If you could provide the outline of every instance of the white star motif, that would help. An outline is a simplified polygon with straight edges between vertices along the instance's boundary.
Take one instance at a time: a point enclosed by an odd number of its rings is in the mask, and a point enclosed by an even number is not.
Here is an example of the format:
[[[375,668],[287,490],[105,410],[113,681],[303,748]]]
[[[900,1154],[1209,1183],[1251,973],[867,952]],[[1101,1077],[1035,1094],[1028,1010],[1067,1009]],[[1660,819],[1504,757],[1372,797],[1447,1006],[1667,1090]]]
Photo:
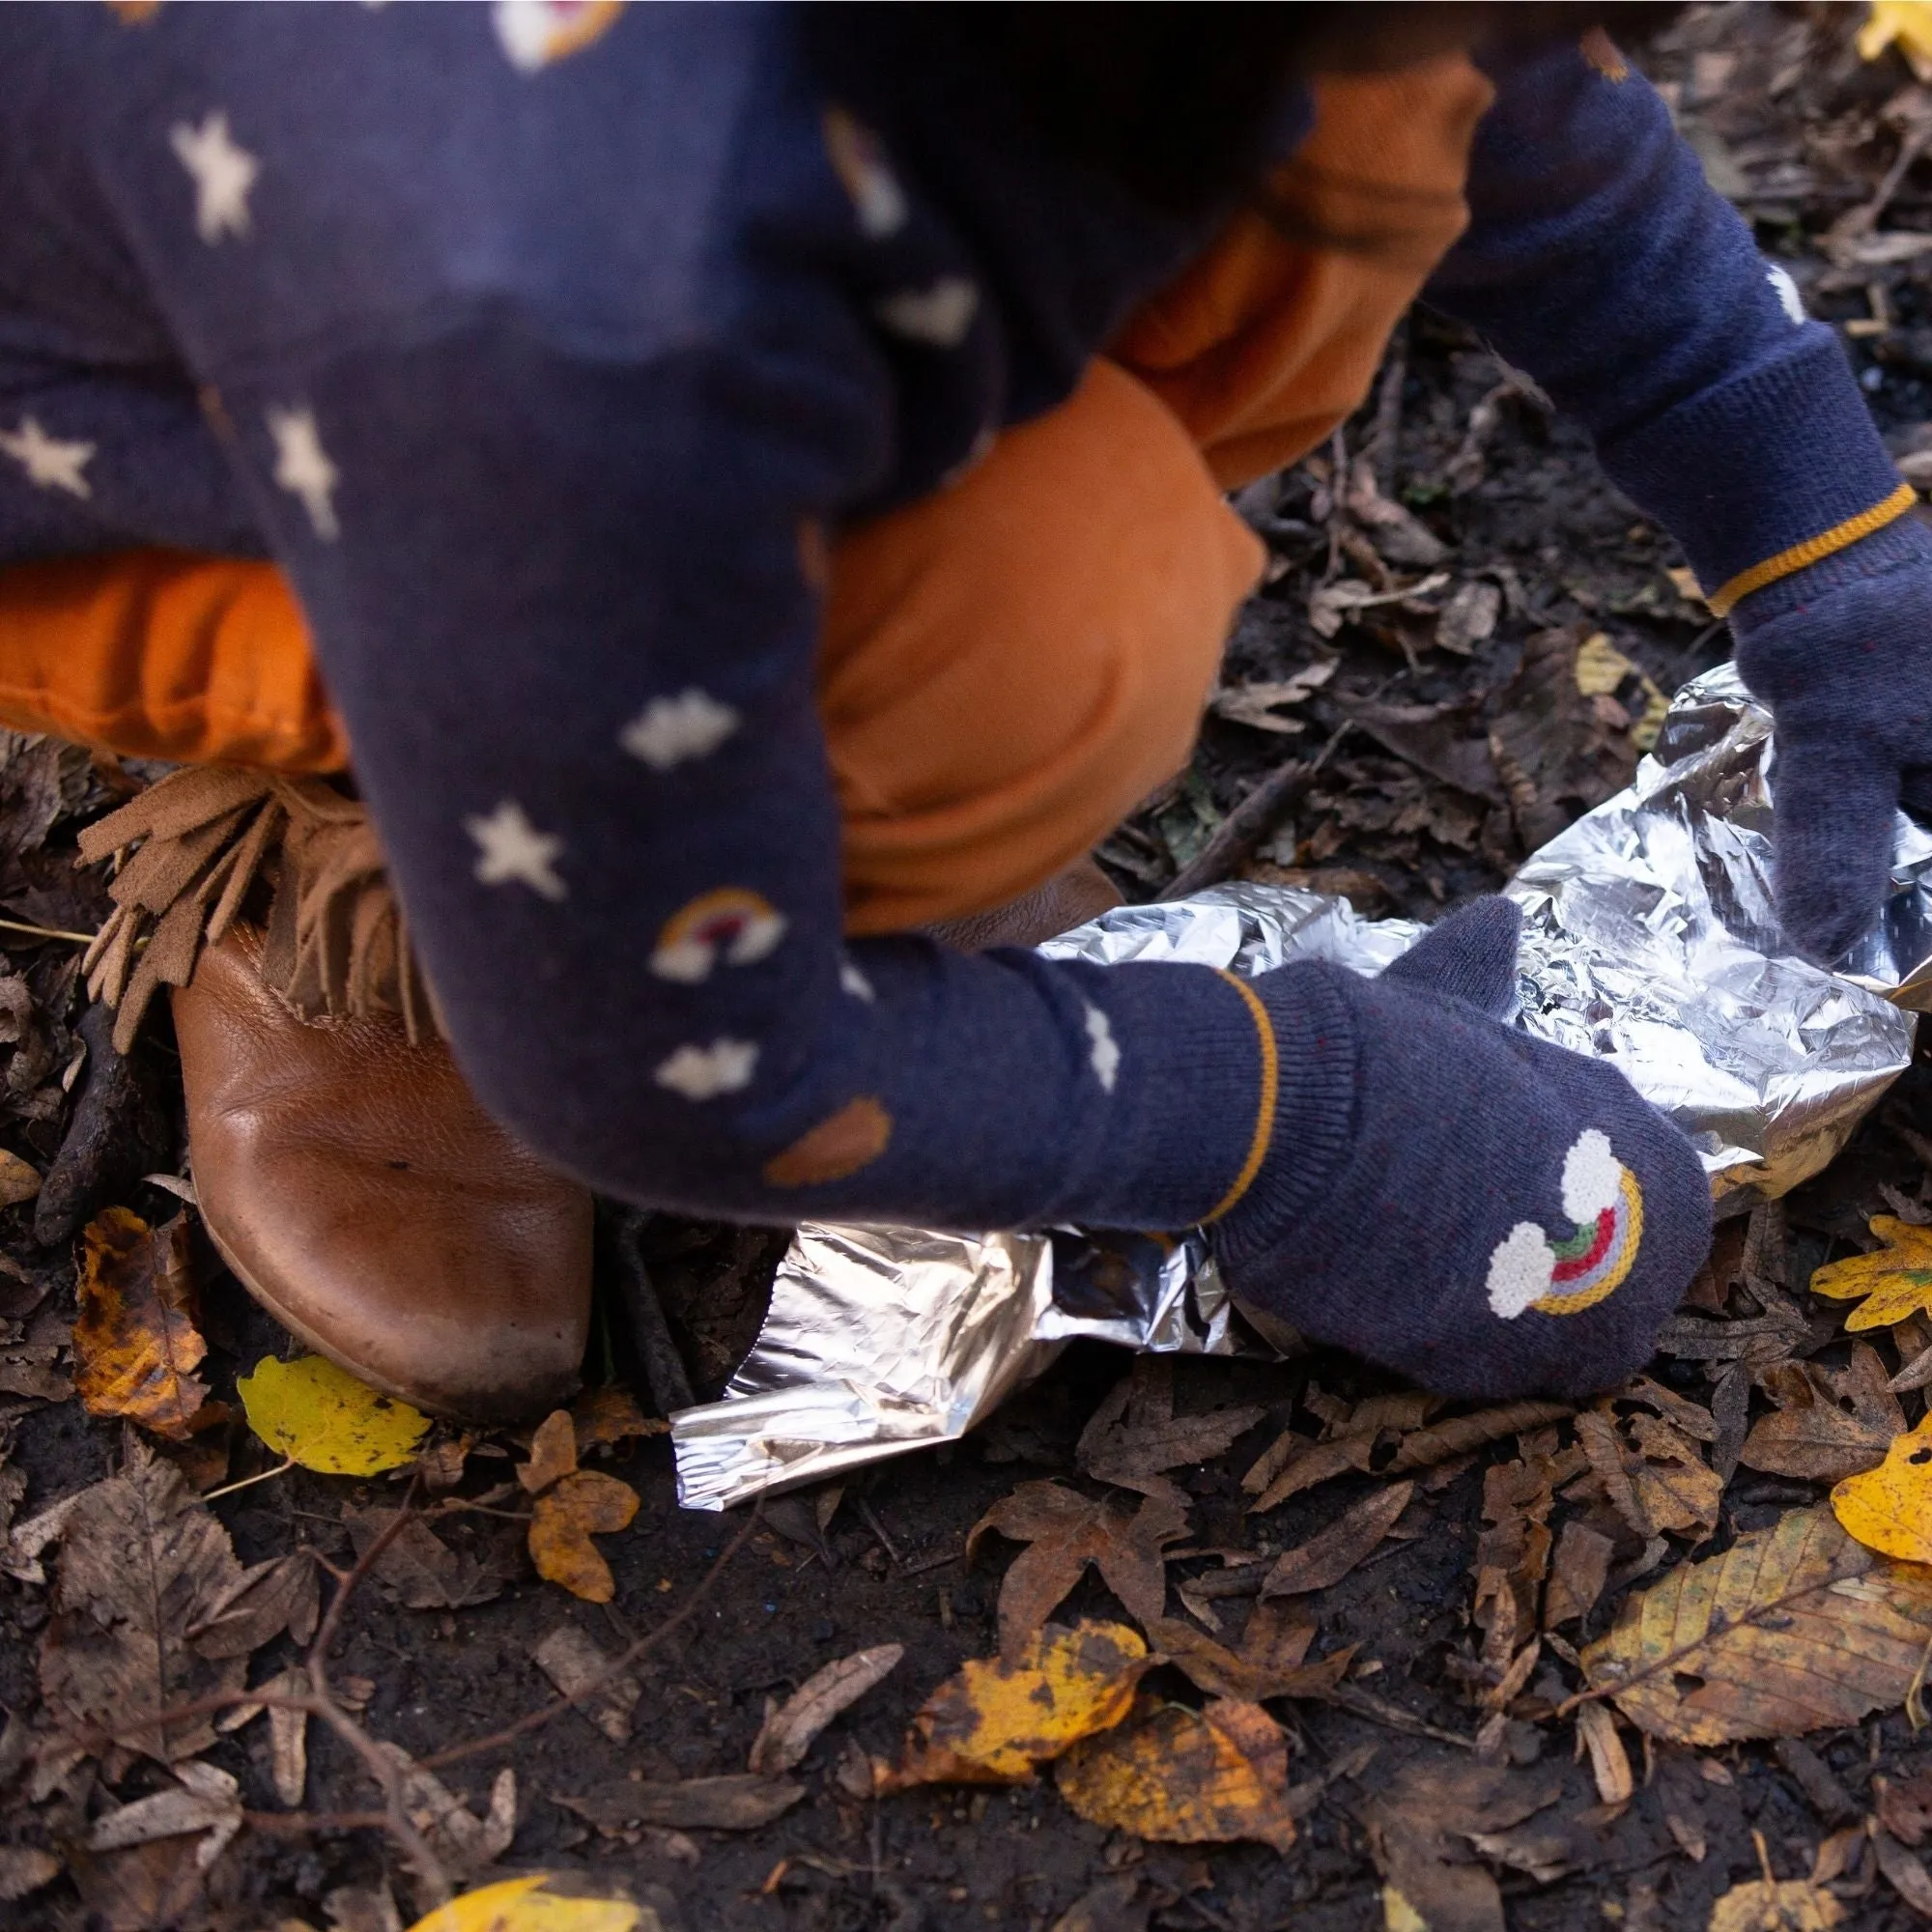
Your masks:
[[[271,407],[267,412],[266,422],[276,448],[276,461],[272,475],[276,485],[301,500],[317,537],[332,542],[340,533],[331,499],[340,475],[322,446],[313,411],[307,407],[285,409]]]
[[[679,1093],[692,1101],[699,1101],[742,1089],[751,1083],[759,1051],[754,1043],[720,1037],[707,1048],[688,1043],[680,1046],[654,1070],[655,1084]]]
[[[28,415],[14,432],[0,432],[0,450],[22,466],[29,481],[39,488],[63,491],[82,498],[89,498],[93,492],[82,471],[98,447],[91,441],[58,440],[49,436],[35,417]]]
[[[1802,295],[1790,273],[1778,264],[1768,264],[1766,270],[1766,276],[1787,316],[1794,324],[1803,325],[1807,319]]]
[[[886,327],[897,334],[943,348],[956,347],[965,337],[977,311],[979,297],[975,283],[962,277],[943,277],[924,290],[906,290],[878,302],[875,311]]]
[[[1111,1094],[1116,1086],[1122,1056],[1121,1049],[1113,1034],[1108,1016],[1097,1008],[1089,1006],[1086,1010],[1086,1030],[1092,1042],[1091,1063],[1103,1091]]]
[[[464,820],[465,827],[479,848],[473,875],[483,884],[523,883],[548,900],[560,901],[567,896],[567,887],[554,868],[554,862],[565,849],[562,838],[537,831],[518,802],[504,799],[489,815],[470,815]]]
[[[170,128],[170,142],[178,158],[193,179],[197,196],[196,229],[203,242],[213,246],[228,234],[245,238],[250,228],[248,197],[261,167],[258,159],[232,140],[227,114],[218,110],[209,113],[198,128],[183,122]]]
[[[848,959],[842,959],[839,974],[841,989],[848,995],[869,1003],[875,1002],[876,994],[871,982],[856,964]]]
[[[618,733],[621,748],[658,771],[668,770],[687,759],[707,755],[733,733],[740,722],[737,711],[693,687],[674,697],[656,698]]]

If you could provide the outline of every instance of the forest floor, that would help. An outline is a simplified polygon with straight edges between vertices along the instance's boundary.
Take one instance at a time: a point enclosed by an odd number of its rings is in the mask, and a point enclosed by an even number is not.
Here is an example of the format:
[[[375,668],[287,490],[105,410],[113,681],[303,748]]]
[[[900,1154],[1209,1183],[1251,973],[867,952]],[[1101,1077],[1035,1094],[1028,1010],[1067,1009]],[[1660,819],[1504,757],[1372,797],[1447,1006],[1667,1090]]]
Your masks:
[[[1807,1285],[1817,1266],[1874,1248],[1872,1214],[1932,1225],[1932,1071],[1921,1057],[1826,1175],[1727,1229],[1648,1378],[1580,1414],[1459,1418],[1348,1357],[1149,1363],[1082,1344],[969,1438],[748,1513],[683,1513],[604,1241],[589,1384],[639,1395],[586,1400],[562,1436],[433,1437],[422,1463],[369,1480],[275,1466],[236,1407],[236,1377],[295,1350],[230,1278],[159,1177],[185,1174],[178,1077],[162,1029],[121,1064],[85,1013],[72,943],[0,929],[0,1196],[15,1200],[21,1162],[44,1177],[40,1198],[0,1209],[0,1896],[17,1927],[400,1928],[455,1887],[542,1870],[639,1903],[641,1927],[793,1932],[1219,1932],[1704,1927],[1728,1892],[1732,1926],[1853,1922],[1879,1932],[1932,1917],[1932,1881],[1912,1848],[1932,1829],[1932,1746],[1892,1692],[1830,1720],[1696,1714],[1699,1694],[1765,1699],[1781,1657],[1670,1671],[1646,1730],[1615,1713],[1577,1661],[1632,1604],[1781,1537],[1835,1548],[1827,1494],[1924,1414],[1923,1390],[1886,1386],[1932,1343],[1922,1315],[1855,1336]],[[1334,740],[1325,763],[1239,860],[1246,874],[1346,894],[1363,912],[1427,916],[1502,882],[1529,848],[1628,779],[1653,701],[1727,652],[1673,545],[1605,483],[1581,435],[1467,334],[1419,311],[1402,328],[1371,401],[1321,454],[1241,500],[1277,566],[1242,618],[1194,766],[1104,850],[1130,896],[1151,897],[1198,861],[1256,783]],[[1851,45],[1862,9],[1695,8],[1647,56],[1708,168],[1844,342],[1898,455],[1932,461],[1932,259],[1895,238],[1932,234],[1932,99],[1894,52],[1866,64]],[[1169,1809],[1210,1809],[1250,1842],[1164,1842],[1103,1823],[1109,1765],[1092,1743],[1024,1783],[914,1782],[907,1726],[962,1663],[995,1655],[1039,1625],[1093,1619],[1159,1653],[1128,1727]],[[49,741],[11,741],[0,773],[0,918],[60,935],[96,929],[107,903],[72,840],[134,782]],[[175,1440],[86,1407],[73,1334],[83,1223],[122,1294],[156,1296],[207,1339],[198,1422]],[[659,1217],[642,1249],[692,1385],[715,1395],[753,1338],[781,1239]],[[613,1581],[605,1603],[532,1574],[531,1521],[566,1494],[611,1500],[619,1484],[641,1499],[629,1527],[595,1538]],[[904,1654],[849,1710],[789,1713],[803,1756],[758,1739],[768,1710],[837,1660],[892,1644]],[[1548,683],[1552,635],[1567,665],[1599,637],[1627,662],[1614,690]],[[1791,1597],[1740,1620],[1767,1643],[1804,1635]],[[148,1685],[182,1706],[166,1735],[128,1733]],[[1492,743],[1556,781],[1527,794],[1499,778]],[[558,1710],[556,1689],[623,1657],[604,1689]],[[283,1707],[254,1714],[234,1693],[273,1680]],[[1768,1871],[1785,1891],[1739,1902]]]

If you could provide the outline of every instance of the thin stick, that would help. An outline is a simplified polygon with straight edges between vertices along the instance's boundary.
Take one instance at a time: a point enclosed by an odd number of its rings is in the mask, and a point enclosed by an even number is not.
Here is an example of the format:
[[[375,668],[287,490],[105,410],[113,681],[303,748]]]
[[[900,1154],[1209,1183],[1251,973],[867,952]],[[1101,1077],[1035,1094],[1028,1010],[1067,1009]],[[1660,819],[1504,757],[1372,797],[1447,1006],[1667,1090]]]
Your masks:
[[[425,1770],[439,1770],[470,1757],[498,1748],[580,1704],[690,1620],[703,1602],[727,1565],[762,1521],[763,1498],[759,1497],[734,1539],[724,1548],[682,1607],[569,1693],[562,1695],[494,1732],[417,1760]]]
[[[43,939],[60,941],[91,947],[98,935],[54,928],[0,917],[0,928]]]
[[[1246,859],[1289,805],[1320,774],[1347,735],[1355,728],[1354,719],[1344,719],[1312,760],[1289,762],[1268,775],[1231,812],[1196,858],[1181,869],[1158,896],[1159,901],[1177,900],[1218,881]]]
[[[862,1496],[857,1498],[858,1506],[867,1524],[884,1552],[895,1568],[904,1569],[903,1556],[867,1499]]]
[[[297,1465],[294,1458],[290,1457],[272,1467],[201,1494],[200,1501],[207,1503],[280,1475]]]

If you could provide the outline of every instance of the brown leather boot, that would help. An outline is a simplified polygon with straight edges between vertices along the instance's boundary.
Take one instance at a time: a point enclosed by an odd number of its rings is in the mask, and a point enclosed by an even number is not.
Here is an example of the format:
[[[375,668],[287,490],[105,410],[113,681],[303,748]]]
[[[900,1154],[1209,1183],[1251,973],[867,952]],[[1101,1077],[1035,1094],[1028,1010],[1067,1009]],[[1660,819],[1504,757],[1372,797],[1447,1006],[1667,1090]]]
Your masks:
[[[997,947],[1032,947],[1125,903],[1122,896],[1097,864],[1090,857],[1081,859],[1030,893],[1003,906],[957,920],[937,923],[924,929],[930,936],[962,951],[976,952]]]
[[[300,1018],[261,980],[261,934],[239,926],[201,952],[191,982],[171,995],[186,1096],[192,1167],[203,1218],[215,1246],[253,1296],[299,1339],[378,1388],[430,1412],[481,1422],[512,1421],[554,1407],[574,1389],[586,1340],[591,1284],[592,1200],[585,1189],[544,1169],[483,1112],[440,1040],[410,1044],[400,1018]]]

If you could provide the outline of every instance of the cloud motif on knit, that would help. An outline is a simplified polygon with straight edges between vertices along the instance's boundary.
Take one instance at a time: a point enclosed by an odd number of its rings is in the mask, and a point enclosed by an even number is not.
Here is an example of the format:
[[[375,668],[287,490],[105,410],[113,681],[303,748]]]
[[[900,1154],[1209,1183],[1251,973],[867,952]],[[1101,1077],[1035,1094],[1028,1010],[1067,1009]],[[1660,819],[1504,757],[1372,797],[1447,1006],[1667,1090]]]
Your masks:
[[[657,771],[668,771],[686,760],[709,755],[736,730],[741,720],[737,711],[697,688],[690,688],[673,697],[656,698],[618,733],[621,748]]]
[[[751,1083],[759,1051],[754,1043],[722,1037],[705,1046],[689,1043],[681,1045],[655,1069],[654,1082],[696,1102],[741,1090]]]
[[[1583,1131],[1566,1153],[1561,1179],[1562,1209],[1575,1225],[1567,1234],[1552,1239],[1537,1223],[1520,1221],[1492,1252],[1487,1288],[1491,1309],[1500,1320],[1514,1320],[1530,1311],[1555,1316],[1577,1314],[1608,1296],[1630,1275],[1644,1231],[1642,1195],[1634,1175],[1617,1159],[1606,1135],[1595,1127]]]

